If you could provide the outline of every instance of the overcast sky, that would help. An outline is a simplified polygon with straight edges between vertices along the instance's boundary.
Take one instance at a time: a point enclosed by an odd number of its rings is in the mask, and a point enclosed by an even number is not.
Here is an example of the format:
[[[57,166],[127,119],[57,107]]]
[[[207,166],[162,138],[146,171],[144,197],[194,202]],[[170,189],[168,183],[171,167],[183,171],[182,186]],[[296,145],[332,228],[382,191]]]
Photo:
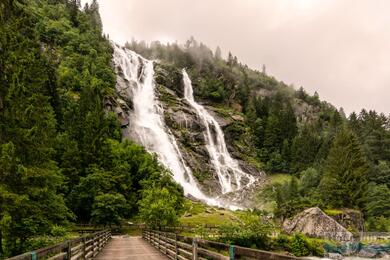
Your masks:
[[[104,29],[115,42],[122,43],[133,38],[146,41],[159,40],[163,42],[172,41],[183,42],[191,36],[211,47],[213,51],[219,45],[225,54],[230,50],[242,62],[253,68],[260,69],[265,63],[268,73],[288,84],[293,84],[297,87],[302,86],[310,93],[318,92],[320,97],[349,112],[363,108],[373,109],[390,115],[390,0],[385,0],[99,0]]]

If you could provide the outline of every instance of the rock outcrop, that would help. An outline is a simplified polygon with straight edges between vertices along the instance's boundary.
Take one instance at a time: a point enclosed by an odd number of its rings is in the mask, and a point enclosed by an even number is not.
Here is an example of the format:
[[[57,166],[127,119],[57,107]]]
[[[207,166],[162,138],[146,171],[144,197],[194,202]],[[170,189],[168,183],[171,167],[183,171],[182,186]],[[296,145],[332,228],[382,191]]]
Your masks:
[[[242,190],[238,193],[231,193],[221,194],[221,188],[210,157],[206,147],[206,142],[204,134],[205,127],[201,120],[197,115],[195,110],[191,106],[183,97],[183,88],[182,75],[173,70],[160,64],[156,64],[156,83],[158,92],[157,95],[164,112],[164,117],[165,123],[171,133],[175,138],[184,160],[191,169],[203,192],[209,196],[216,197],[220,200],[232,201],[244,207],[249,207],[253,206],[246,203],[251,200],[250,196],[254,194],[253,187]],[[227,147],[230,153],[238,162],[243,170],[248,173],[255,176],[260,177],[262,173],[254,166],[247,162],[245,157],[246,153],[239,150],[230,136],[228,128],[237,122],[242,123],[243,117],[239,115],[232,113],[221,114],[217,108],[203,104],[206,109],[215,119],[224,131]],[[260,183],[263,178],[259,178]]]
[[[360,232],[364,230],[364,221],[362,213],[360,211],[352,209],[341,209],[341,210],[334,212],[336,213],[329,214],[329,216],[336,220],[336,221],[349,230],[354,230],[354,232]]]
[[[286,220],[283,224],[283,228],[288,234],[295,233],[302,233],[306,235],[311,237],[324,238],[345,242],[353,240],[353,234],[346,229],[333,219],[327,215],[320,209],[318,207],[314,207],[305,210],[297,215],[291,220]]]

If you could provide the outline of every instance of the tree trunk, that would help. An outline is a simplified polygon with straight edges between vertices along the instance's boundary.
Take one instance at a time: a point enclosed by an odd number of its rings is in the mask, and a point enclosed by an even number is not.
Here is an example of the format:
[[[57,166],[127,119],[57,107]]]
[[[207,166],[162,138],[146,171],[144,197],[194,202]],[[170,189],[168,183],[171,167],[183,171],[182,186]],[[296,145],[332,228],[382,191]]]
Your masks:
[[[0,228],[0,257],[3,255],[4,251],[3,251],[2,236],[2,231]]]

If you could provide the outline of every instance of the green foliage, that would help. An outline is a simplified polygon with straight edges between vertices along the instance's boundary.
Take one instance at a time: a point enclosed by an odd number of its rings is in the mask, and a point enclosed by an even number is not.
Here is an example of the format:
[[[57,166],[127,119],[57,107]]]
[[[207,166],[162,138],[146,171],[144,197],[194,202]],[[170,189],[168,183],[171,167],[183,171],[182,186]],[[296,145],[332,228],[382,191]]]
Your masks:
[[[121,140],[121,129],[114,114],[105,110],[105,100],[113,100],[115,91],[115,74],[111,63],[112,49],[110,42],[101,34],[102,28],[97,1],[93,1],[81,11],[79,0],[32,0],[2,1],[0,5],[0,207],[0,255],[4,250],[7,257],[37,246],[46,245],[53,235],[61,235],[63,227],[73,220],[103,224],[119,223],[121,219],[133,216],[138,213],[137,201],[141,198],[142,181],[149,180],[169,187],[174,186],[170,178],[161,177],[162,168],[153,157],[137,145]],[[182,190],[170,189],[178,197],[182,197]]]
[[[113,224],[120,225],[122,212],[126,204],[126,199],[122,194],[114,193],[109,194],[101,194],[95,197],[94,202],[92,206],[92,211],[91,215],[93,223],[100,225],[109,225]]]
[[[365,157],[356,136],[344,127],[336,136],[333,143],[326,162],[324,175],[319,186],[322,192],[322,197],[325,204],[332,207],[355,207],[360,204],[359,201],[367,187],[366,179],[369,168]]]
[[[371,182],[368,186],[363,198],[364,202],[364,210],[367,216],[372,217],[378,217],[382,216],[390,218],[390,190],[387,185],[383,184],[381,185],[377,185]]]
[[[292,237],[288,237],[283,235],[279,235],[275,242],[276,246],[290,252],[298,257],[307,256],[316,256],[323,257],[325,252],[324,251],[324,241],[317,239],[307,237],[302,234],[298,233],[293,235]]]
[[[290,252],[291,250],[291,238],[288,236],[283,234],[279,234],[277,237],[272,240],[272,250],[282,251],[286,251]]]
[[[175,225],[178,221],[178,216],[181,209],[181,205],[178,198],[175,194],[171,194],[167,188],[163,187],[151,187],[142,191],[142,198],[139,202],[140,212],[140,216],[145,222],[153,227],[170,226]]]
[[[366,220],[365,225],[367,231],[388,232],[390,232],[390,218],[386,218],[383,216],[379,216],[381,217],[370,217]]]
[[[275,216],[284,219],[292,216],[305,208],[310,206],[311,202],[306,199],[301,193],[300,184],[294,176],[289,182],[284,182],[283,184],[276,186],[275,193],[275,199],[276,203]]]
[[[262,219],[262,217],[251,213],[247,213],[241,217],[242,223],[240,224],[222,225],[219,229],[220,236],[218,237],[218,241],[225,243],[230,244],[257,249],[268,249],[270,245],[270,240],[268,235],[272,227],[269,223]]]
[[[300,177],[301,175],[300,180],[302,187],[305,191],[315,188],[319,185],[321,177],[320,173],[314,168],[309,168],[304,171],[301,172]]]
[[[370,181],[374,182],[378,184],[386,184],[390,189],[390,163],[387,161],[380,161],[379,160],[378,165],[374,166],[374,168],[370,173],[368,177]]]
[[[7,255],[19,253],[31,247],[46,244],[38,241],[40,237],[63,234],[63,228],[72,220],[105,224],[119,223],[122,219],[136,216],[140,211],[145,221],[157,225],[174,223],[181,209],[183,191],[175,184],[153,157],[137,145],[121,140],[121,130],[114,114],[104,109],[105,101],[114,99],[115,74],[111,64],[112,49],[108,40],[103,35],[98,3],[94,0],[81,11],[79,0],[18,0],[0,2],[0,253],[5,249]],[[285,218],[310,205],[323,204],[330,207],[361,207],[369,217],[369,224],[372,230],[387,228],[390,169],[390,118],[372,111],[362,110],[360,114],[352,113],[347,122],[342,111],[319,99],[318,94],[310,96],[301,88],[296,91],[263,72],[250,69],[230,53],[227,60],[222,59],[220,48],[214,53],[206,46],[192,38],[185,45],[152,43],[148,46],[143,42],[131,42],[126,45],[148,58],[160,58],[171,77],[160,77],[157,69],[156,82],[181,94],[182,81],[180,69],[186,67],[192,78],[196,97],[213,105],[217,103],[229,111],[245,116],[245,122],[235,122],[226,128],[226,135],[245,159],[249,159],[269,172],[300,173],[300,181],[294,178],[289,182],[277,186],[274,195],[277,206],[276,215]],[[267,247],[264,228],[252,224],[231,228],[229,237],[249,246]],[[259,244],[254,240],[258,237],[249,227],[260,232]],[[172,101],[168,95],[163,96],[164,101]],[[367,189],[366,180],[374,183]],[[353,133],[343,128],[345,123]]]
[[[298,172],[304,170],[315,162],[321,143],[320,136],[315,132],[314,128],[308,125],[304,125],[302,130],[299,133],[293,140],[291,150],[292,164],[292,168],[291,166],[293,172]]]
[[[291,251],[294,255],[299,257],[304,256],[308,256],[310,252],[308,243],[305,238],[304,235],[300,234],[295,234],[292,239],[291,247]]]

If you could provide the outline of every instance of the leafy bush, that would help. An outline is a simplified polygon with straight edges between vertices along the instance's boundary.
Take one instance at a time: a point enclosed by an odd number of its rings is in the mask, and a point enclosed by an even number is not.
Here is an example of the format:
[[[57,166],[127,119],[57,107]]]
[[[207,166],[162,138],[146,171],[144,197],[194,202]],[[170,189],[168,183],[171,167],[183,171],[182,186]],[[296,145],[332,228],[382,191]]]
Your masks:
[[[295,234],[292,239],[291,246],[291,251],[294,255],[299,257],[303,256],[307,256],[310,254],[309,245],[307,241],[303,235],[301,234]]]
[[[139,208],[139,214],[142,220],[153,227],[170,226],[177,224],[178,220],[178,217],[181,212],[183,203],[182,200],[182,194],[178,194],[169,189],[169,187],[164,187],[154,184],[142,190],[142,199],[138,202]]]
[[[220,236],[217,240],[224,243],[231,244],[246,247],[265,250],[269,248],[270,244],[270,239],[268,235],[271,229],[271,225],[269,223],[265,222],[258,216],[250,213],[246,213],[242,218],[243,222],[242,224],[236,224],[223,226],[219,228]]]
[[[272,240],[272,250],[278,250],[289,251],[291,250],[290,245],[291,247],[291,238],[288,236],[283,234],[279,234],[276,238]]]
[[[312,255],[317,256],[323,256],[324,254],[323,242],[321,240],[308,238],[302,234],[298,233],[293,236],[290,243],[290,252],[299,257],[304,256]]]

